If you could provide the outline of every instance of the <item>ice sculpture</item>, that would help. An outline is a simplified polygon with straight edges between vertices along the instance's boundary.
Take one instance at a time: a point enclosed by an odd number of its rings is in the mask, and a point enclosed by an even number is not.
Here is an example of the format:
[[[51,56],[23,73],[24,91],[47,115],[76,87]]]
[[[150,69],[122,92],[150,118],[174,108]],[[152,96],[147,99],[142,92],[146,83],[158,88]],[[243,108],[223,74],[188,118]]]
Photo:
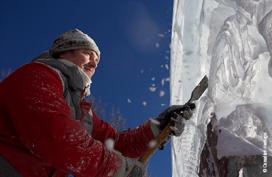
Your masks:
[[[270,53],[270,58],[268,66],[268,71],[270,76],[272,77],[272,11],[270,11],[263,19],[260,24],[259,27],[260,31],[264,37],[265,38],[269,53]]]
[[[261,165],[265,162],[262,158],[263,152],[268,158],[272,153],[272,91],[272,44],[272,0],[174,0],[171,54],[171,104],[181,104],[186,102],[195,83],[206,73],[209,77],[209,88],[207,94],[200,100],[194,117],[186,123],[185,131],[181,137],[172,139],[172,147],[173,177],[195,177],[199,176],[218,177],[243,175],[248,176],[260,175]],[[272,175],[272,171],[268,173],[261,173],[261,175]],[[271,168],[272,162],[269,167],[266,163],[266,170]],[[255,166],[254,169],[248,166]]]
[[[225,20],[217,36],[212,54],[212,57],[210,71],[210,86],[209,95],[217,106],[221,107],[235,99],[243,99],[244,102],[248,102],[251,97],[252,90],[254,86],[253,79],[256,73],[255,63],[259,56],[259,54],[265,52],[265,42],[258,30],[257,18],[257,2],[252,0],[236,0],[238,6],[236,13]]]

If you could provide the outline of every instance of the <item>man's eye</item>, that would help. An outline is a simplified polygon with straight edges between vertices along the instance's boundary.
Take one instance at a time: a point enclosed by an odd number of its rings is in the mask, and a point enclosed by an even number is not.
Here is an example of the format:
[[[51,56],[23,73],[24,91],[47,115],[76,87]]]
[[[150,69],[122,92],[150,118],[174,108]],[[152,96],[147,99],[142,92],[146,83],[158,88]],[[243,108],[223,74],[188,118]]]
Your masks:
[[[84,55],[89,55],[90,57],[90,53],[88,52],[83,52]]]

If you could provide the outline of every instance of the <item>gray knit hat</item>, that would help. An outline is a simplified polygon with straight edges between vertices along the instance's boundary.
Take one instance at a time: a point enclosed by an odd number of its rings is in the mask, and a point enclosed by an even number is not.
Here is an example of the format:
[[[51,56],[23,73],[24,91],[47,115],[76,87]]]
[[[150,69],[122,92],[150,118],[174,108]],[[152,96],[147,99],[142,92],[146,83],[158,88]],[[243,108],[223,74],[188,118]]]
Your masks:
[[[68,31],[59,36],[53,43],[49,51],[50,55],[54,56],[55,55],[63,52],[66,51],[78,49],[88,49],[92,50],[96,52],[99,58],[100,58],[100,51],[94,40],[89,36],[78,29],[75,29]]]

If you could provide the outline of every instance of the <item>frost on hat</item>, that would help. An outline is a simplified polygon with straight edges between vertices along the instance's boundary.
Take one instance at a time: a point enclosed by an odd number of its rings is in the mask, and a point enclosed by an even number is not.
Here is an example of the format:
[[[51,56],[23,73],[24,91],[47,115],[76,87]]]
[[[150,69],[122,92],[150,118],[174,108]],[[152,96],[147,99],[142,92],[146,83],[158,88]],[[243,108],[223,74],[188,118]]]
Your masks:
[[[95,51],[97,54],[99,58],[100,56],[100,52],[98,47],[93,39],[89,36],[78,29],[74,29],[64,33],[55,40],[49,51],[52,56],[53,56],[59,53],[66,51],[78,49],[89,49]]]

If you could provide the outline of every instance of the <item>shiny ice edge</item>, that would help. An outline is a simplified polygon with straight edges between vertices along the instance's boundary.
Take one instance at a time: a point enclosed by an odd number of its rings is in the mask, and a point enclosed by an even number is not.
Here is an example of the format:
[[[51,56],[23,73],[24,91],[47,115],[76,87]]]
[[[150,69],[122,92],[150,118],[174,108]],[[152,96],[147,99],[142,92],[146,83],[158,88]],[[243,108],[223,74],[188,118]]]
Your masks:
[[[174,0],[172,28],[171,53],[170,87],[171,97],[171,104],[184,104],[189,98],[192,90],[197,83],[201,78],[205,74],[209,76],[209,87],[208,91],[197,103],[197,108],[194,115],[186,124],[185,129],[181,137],[173,138],[172,145],[172,162],[173,166],[172,173],[172,177],[198,177],[201,152],[202,152],[206,139],[207,124],[210,120],[212,115],[216,115],[217,120],[213,126],[216,131],[220,131],[217,144],[217,155],[219,159],[223,157],[249,155],[259,155],[264,156],[264,172],[267,164],[265,164],[265,157],[272,154],[272,113],[271,109],[272,105],[272,81],[271,72],[272,68],[270,56],[272,53],[272,30],[270,34],[267,26],[271,26],[272,22],[272,18],[263,18],[272,10],[272,1],[266,0],[253,1],[249,0]],[[261,22],[268,25],[260,27]],[[264,136],[267,142],[265,147]],[[242,168],[240,172],[242,174],[244,170]]]

